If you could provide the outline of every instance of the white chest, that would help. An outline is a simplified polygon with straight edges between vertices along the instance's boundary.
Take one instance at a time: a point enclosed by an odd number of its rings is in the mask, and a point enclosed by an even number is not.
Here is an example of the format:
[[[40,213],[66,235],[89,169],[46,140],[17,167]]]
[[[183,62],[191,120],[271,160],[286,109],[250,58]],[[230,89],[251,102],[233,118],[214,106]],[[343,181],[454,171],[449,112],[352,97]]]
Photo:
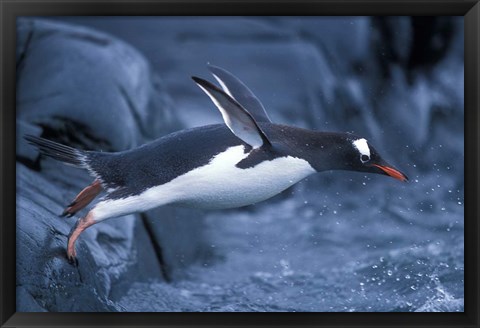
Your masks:
[[[222,209],[239,207],[259,202],[269,198],[281,192],[307,176],[315,172],[307,161],[292,157],[282,157],[263,162],[251,168],[243,169],[234,166],[240,161],[248,156],[244,151],[243,145],[230,148],[214,157],[207,165],[197,168],[178,177],[165,184],[151,188],[138,195],[116,200],[111,200],[99,203],[94,209],[96,219],[100,220],[129,213],[148,210],[162,205],[173,204],[189,207],[207,209]]]
[[[154,201],[169,199],[169,203],[198,208],[215,209],[238,207],[260,202],[277,194],[309,175],[315,172],[308,162],[299,158],[283,157],[261,163],[252,168],[242,169],[234,166],[249,155],[244,153],[244,146],[237,146],[228,149],[224,152],[219,154],[208,164],[193,170],[163,185],[151,189],[145,192],[145,196]]]

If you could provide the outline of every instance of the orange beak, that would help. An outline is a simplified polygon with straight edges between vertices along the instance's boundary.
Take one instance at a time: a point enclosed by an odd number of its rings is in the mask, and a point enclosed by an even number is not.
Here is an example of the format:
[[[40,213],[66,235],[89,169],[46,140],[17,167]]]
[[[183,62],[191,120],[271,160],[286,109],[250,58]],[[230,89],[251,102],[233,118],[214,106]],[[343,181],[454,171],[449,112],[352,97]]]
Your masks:
[[[376,164],[373,164],[373,166],[375,166],[382,170],[383,171],[388,175],[394,178],[404,182],[408,181],[408,177],[404,174],[399,171],[398,170],[388,166],[384,166]]]

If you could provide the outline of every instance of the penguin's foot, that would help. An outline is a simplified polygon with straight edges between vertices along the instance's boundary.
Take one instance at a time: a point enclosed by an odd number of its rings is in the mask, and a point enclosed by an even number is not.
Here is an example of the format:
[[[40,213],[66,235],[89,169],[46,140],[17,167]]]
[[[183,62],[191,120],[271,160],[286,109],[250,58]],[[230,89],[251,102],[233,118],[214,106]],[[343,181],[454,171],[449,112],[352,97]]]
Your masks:
[[[78,267],[78,258],[77,260],[75,252],[74,250],[73,254],[69,254],[68,250],[67,253],[67,257],[69,264],[73,265],[74,267]]]
[[[83,231],[87,228],[96,223],[97,223],[93,218],[92,212],[89,212],[85,217],[78,220],[77,221],[71,230],[68,236],[67,249],[67,256],[69,263],[75,266],[78,266],[78,261],[76,257],[75,243],[78,238]]]
[[[82,209],[86,206],[101,192],[102,188],[100,180],[96,179],[93,183],[88,186],[81,191],[75,198],[67,207],[60,216],[63,217],[71,217],[77,212]]]

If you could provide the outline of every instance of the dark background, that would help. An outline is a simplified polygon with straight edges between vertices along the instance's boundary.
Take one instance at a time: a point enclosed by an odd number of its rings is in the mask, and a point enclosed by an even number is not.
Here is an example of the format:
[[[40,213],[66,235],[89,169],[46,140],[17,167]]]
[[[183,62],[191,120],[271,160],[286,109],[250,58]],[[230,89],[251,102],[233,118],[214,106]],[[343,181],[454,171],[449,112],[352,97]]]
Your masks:
[[[384,157],[409,175],[411,183],[403,184],[393,179],[347,172],[326,172],[311,178],[267,202],[237,210],[207,212],[170,208],[112,220],[93,227],[82,236],[79,245],[79,269],[71,268],[64,259],[65,236],[73,222],[56,216],[78,191],[90,181],[85,173],[41,158],[17,138],[17,311],[455,311],[463,311],[463,196],[464,179],[463,122],[463,18],[447,17],[249,17],[145,17],[139,18],[74,17],[49,19],[57,23],[30,19],[18,20],[17,73],[17,131],[26,131],[88,149],[124,150],[181,128],[221,122],[221,117],[210,101],[190,79],[191,74],[209,78],[206,62],[224,67],[244,81],[262,101],[273,121],[320,130],[349,131],[366,137]],[[109,35],[67,27],[63,23],[84,25]],[[135,48],[111,39],[111,35]]]

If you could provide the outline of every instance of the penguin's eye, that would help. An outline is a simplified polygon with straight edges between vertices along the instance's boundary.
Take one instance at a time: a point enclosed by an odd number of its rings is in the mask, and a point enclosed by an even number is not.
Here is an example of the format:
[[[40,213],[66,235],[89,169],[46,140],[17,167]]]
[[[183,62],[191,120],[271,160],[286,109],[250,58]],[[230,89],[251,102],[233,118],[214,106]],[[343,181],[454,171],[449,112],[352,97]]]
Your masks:
[[[364,163],[370,160],[370,157],[367,155],[361,155],[361,159],[362,163]]]

